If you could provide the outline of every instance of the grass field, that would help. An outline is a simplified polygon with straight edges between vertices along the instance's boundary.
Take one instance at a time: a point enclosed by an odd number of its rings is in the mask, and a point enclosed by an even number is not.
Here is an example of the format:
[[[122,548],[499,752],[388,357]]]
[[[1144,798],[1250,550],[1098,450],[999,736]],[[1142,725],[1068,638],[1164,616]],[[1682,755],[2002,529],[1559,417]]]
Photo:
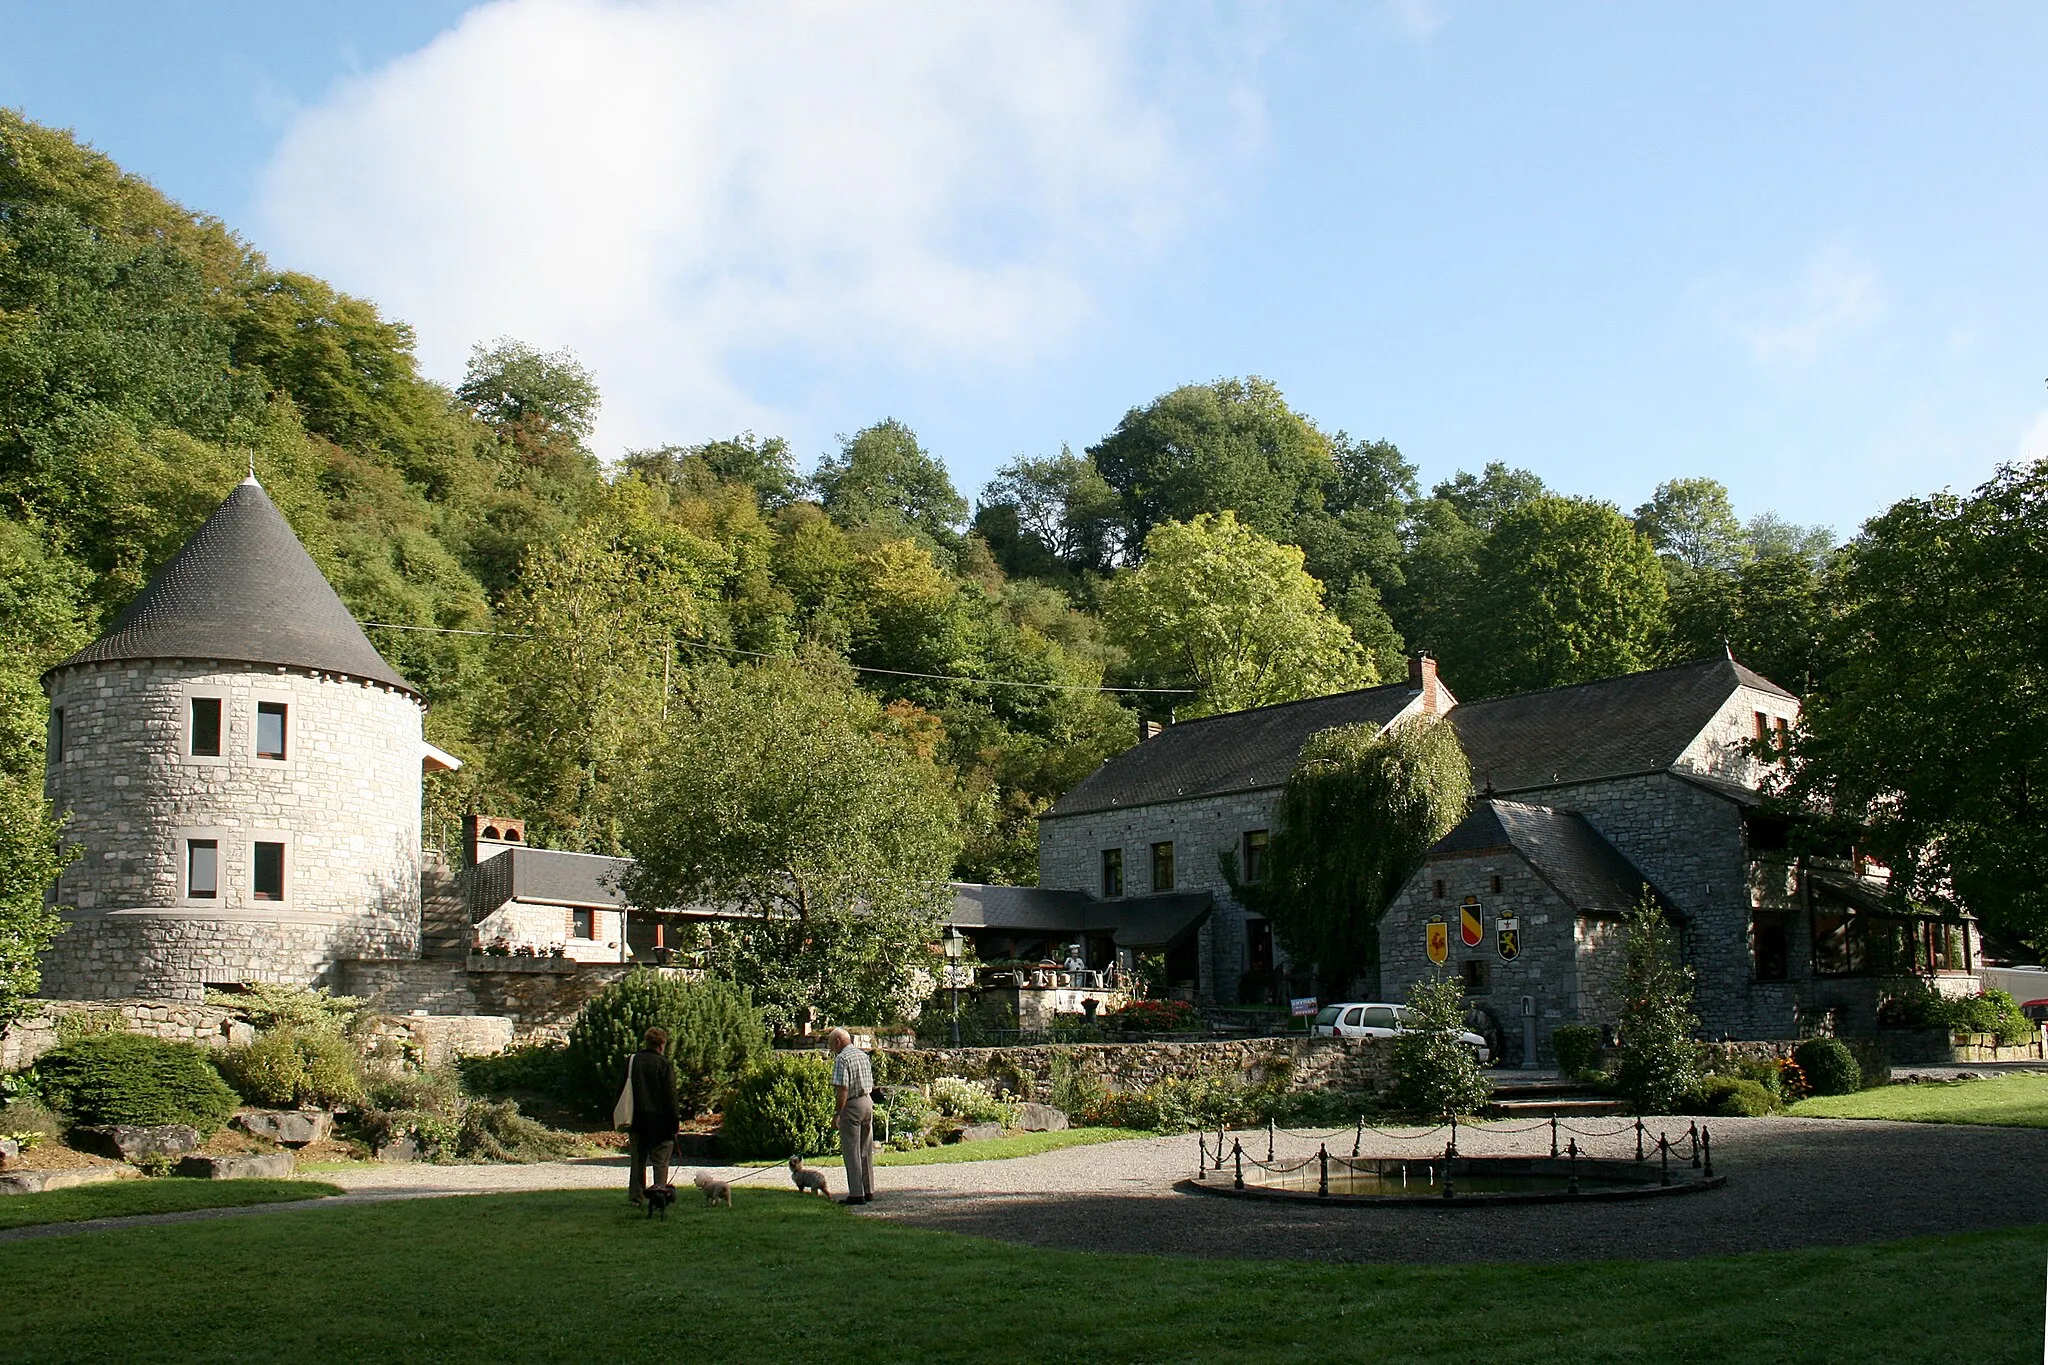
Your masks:
[[[1952,1083],[1895,1084],[1843,1096],[1818,1097],[1798,1102],[1787,1111],[1794,1116],[2048,1127],[2048,1075],[2017,1074]]]
[[[908,1166],[980,1161],[1030,1156],[1066,1147],[1088,1145],[1154,1135],[1117,1128],[1077,1128],[1057,1132],[1021,1133],[993,1139],[906,1151],[896,1151],[878,1147],[874,1156],[876,1166]],[[810,1158],[808,1164],[821,1167],[839,1167],[844,1164],[838,1156]],[[779,1164],[748,1162],[743,1165]]]
[[[337,1207],[285,1218],[249,1217],[0,1245],[0,1283],[5,1285],[8,1361],[278,1359],[473,1362],[582,1360],[803,1361],[1349,1361],[1739,1361],[2034,1360],[2040,1349],[2042,1268],[2048,1228],[1711,1261],[1490,1267],[1381,1267],[1110,1256],[1033,1249],[884,1224],[791,1192],[743,1194],[737,1208],[708,1210],[686,1199],[663,1222],[638,1218],[613,1191],[470,1197]]]
[[[206,1180],[175,1178],[124,1180],[0,1198],[0,1230],[54,1223],[300,1200],[340,1194],[344,1191],[330,1184],[303,1180]]]

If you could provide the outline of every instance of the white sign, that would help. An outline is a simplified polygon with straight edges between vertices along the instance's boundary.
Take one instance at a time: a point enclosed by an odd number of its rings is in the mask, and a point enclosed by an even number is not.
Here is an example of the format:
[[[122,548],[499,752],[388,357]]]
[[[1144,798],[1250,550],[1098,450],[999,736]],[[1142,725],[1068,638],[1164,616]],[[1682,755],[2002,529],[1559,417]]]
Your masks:
[[[1319,1009],[1319,1001],[1317,997],[1306,997],[1290,999],[1292,1017],[1303,1017],[1315,1015]]]

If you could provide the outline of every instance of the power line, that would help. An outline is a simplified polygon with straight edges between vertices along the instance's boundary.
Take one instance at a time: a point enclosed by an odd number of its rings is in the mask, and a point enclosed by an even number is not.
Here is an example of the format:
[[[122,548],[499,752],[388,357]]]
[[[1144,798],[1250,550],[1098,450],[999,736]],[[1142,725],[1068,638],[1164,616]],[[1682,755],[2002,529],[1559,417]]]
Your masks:
[[[990,686],[1076,692],[1163,695],[1193,695],[1196,689],[1095,686],[981,678],[846,664],[853,672]],[[435,627],[367,621],[363,626],[415,632],[516,639],[554,638],[559,639],[589,639],[571,636],[541,637],[526,633]],[[788,660],[789,656],[714,644],[706,641],[678,640],[683,647],[768,660]]]

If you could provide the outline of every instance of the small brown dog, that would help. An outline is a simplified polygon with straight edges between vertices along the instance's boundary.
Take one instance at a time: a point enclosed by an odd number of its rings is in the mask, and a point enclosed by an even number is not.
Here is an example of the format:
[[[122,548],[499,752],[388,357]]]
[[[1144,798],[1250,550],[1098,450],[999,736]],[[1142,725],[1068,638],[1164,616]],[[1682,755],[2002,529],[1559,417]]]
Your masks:
[[[722,1204],[729,1208],[733,1205],[730,1182],[718,1180],[707,1172],[699,1172],[694,1178],[693,1184],[704,1194],[706,1208]]]
[[[819,1170],[806,1166],[800,1156],[792,1155],[788,1162],[793,1183],[800,1194],[815,1193],[823,1197],[830,1198],[824,1174]]]

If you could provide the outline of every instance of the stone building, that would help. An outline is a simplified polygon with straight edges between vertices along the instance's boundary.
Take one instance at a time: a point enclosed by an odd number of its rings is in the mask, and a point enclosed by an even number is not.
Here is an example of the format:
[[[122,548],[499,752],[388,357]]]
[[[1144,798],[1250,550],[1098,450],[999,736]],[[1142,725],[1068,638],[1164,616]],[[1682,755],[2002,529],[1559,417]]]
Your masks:
[[[198,1000],[207,984],[323,981],[340,958],[417,956],[420,932],[422,767],[456,763],[423,740],[420,692],[380,657],[253,476],[242,483],[96,642],[49,669],[43,680],[51,704],[46,789],[84,855],[64,872],[53,894],[68,923],[44,960],[44,992],[54,997]]]

